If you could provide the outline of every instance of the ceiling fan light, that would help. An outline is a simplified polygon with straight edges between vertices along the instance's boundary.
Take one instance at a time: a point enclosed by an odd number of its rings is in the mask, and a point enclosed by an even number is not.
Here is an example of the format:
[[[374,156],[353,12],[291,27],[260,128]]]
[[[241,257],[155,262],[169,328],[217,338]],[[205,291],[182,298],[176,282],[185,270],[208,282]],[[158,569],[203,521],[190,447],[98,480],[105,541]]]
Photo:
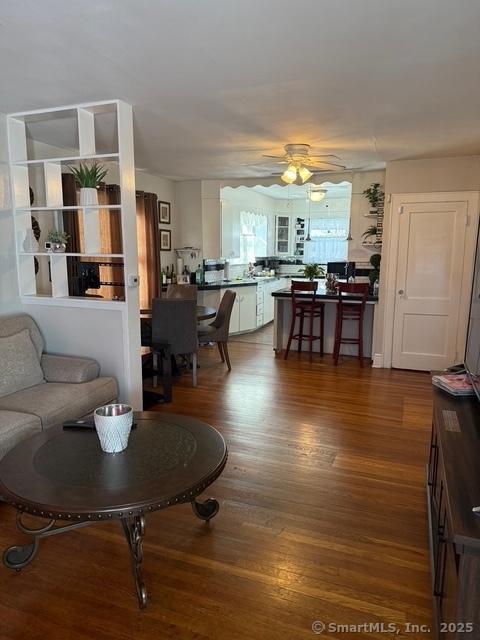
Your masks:
[[[310,194],[310,200],[313,202],[319,202],[323,200],[326,194],[326,190],[312,190]]]
[[[289,165],[287,169],[285,171],[281,176],[282,181],[283,181],[288,184],[292,184],[296,180],[297,174],[297,170],[295,166],[293,165]]]
[[[304,183],[310,179],[313,175],[314,174],[305,167],[306,166],[302,166],[298,169],[298,173],[302,181],[302,183]]]

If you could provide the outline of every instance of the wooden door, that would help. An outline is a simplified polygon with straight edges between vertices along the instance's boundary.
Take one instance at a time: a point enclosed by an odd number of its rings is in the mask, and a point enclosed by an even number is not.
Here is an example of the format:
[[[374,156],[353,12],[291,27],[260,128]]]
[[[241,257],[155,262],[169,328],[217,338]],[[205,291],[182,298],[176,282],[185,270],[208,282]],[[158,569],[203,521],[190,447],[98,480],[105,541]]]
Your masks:
[[[459,357],[456,352],[460,305],[464,277],[471,277],[471,266],[468,274],[464,273],[464,258],[468,225],[468,202],[463,200],[443,202],[439,201],[425,201],[402,203],[392,214],[399,216],[398,233],[398,246],[395,291],[392,361],[392,367],[422,370],[440,369],[453,365]]]

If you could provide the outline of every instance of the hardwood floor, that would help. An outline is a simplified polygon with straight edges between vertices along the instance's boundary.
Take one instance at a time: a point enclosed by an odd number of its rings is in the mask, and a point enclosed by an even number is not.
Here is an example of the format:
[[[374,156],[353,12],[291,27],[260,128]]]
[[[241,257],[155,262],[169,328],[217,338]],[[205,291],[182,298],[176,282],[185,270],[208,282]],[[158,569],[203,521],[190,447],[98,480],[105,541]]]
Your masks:
[[[173,404],[156,406],[158,411],[193,415],[217,427],[226,439],[231,454],[224,473],[207,492],[221,500],[220,512],[208,526],[196,519],[187,504],[148,515],[143,568],[149,594],[149,605],[143,613],[137,608],[126,545],[118,523],[103,524],[42,541],[39,553],[31,565],[18,574],[0,566],[0,638],[7,639],[107,640],[169,638],[185,640],[218,639],[298,640],[316,637],[310,628],[316,619],[328,624],[397,623],[430,624],[431,614],[424,475],[431,418],[430,382],[427,374],[360,368],[354,359],[333,368],[331,356],[309,362],[308,356],[292,353],[288,361],[274,357],[270,345],[231,341],[232,373],[220,364],[216,348],[203,348],[200,355],[199,385],[194,389],[188,374],[175,384]],[[0,506],[0,545],[4,547],[23,540],[15,528],[14,512],[5,505]],[[326,630],[321,638],[386,638],[386,633],[342,633]],[[401,631],[398,636],[411,639],[429,636]]]

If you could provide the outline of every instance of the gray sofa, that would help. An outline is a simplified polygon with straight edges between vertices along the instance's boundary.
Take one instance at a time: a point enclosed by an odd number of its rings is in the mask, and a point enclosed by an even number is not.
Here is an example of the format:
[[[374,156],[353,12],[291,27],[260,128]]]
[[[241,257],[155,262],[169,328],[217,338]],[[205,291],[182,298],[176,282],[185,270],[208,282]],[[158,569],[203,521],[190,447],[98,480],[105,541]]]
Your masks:
[[[0,317],[0,458],[21,440],[35,433],[60,424],[69,419],[76,419],[92,411],[99,406],[115,401],[118,393],[116,379],[109,377],[99,377],[99,365],[94,359],[50,354],[44,352],[44,342],[38,327],[32,317],[25,314]]]

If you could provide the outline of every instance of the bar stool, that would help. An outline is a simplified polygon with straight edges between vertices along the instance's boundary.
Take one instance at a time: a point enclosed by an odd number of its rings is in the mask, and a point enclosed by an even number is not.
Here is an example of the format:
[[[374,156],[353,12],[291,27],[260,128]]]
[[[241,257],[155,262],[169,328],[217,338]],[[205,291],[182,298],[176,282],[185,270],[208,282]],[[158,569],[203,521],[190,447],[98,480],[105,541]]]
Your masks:
[[[309,341],[309,353],[310,361],[312,358],[313,342],[320,339],[320,355],[323,356],[324,352],[324,303],[315,298],[318,287],[318,282],[310,282],[292,281],[291,285],[292,301],[292,317],[290,331],[284,358],[288,358],[292,340],[298,340],[298,352],[301,352],[303,340]],[[320,318],[320,335],[313,335],[313,323],[316,318]],[[309,334],[304,334],[304,323],[305,319],[309,320]],[[299,331],[295,334],[295,328],[297,317],[299,320]]]
[[[363,325],[364,315],[368,293],[368,284],[364,283],[338,283],[338,300],[336,320],[334,351],[333,355],[335,366],[338,362],[341,344],[351,344],[358,345],[358,356],[360,360],[360,366],[363,367]],[[357,337],[347,338],[342,336],[343,326],[343,321],[353,321],[358,323],[358,330]],[[344,294],[349,294],[346,298]]]

